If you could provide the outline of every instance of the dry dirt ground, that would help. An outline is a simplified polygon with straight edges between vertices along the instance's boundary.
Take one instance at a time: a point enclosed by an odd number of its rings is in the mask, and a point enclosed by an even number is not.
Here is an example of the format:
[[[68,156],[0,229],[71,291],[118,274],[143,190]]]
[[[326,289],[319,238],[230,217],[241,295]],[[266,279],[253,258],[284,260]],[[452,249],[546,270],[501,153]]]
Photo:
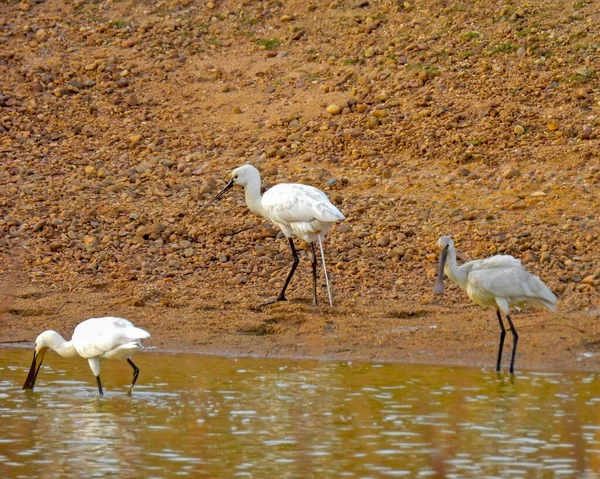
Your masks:
[[[558,314],[527,309],[513,316],[521,334],[517,368],[600,369],[600,87],[600,5],[598,1],[330,1],[120,1],[0,0],[0,342],[31,342],[38,333],[50,327],[68,336],[76,323],[91,316],[122,315],[153,333],[149,344],[162,349],[206,353],[335,358],[494,366],[499,330],[493,311],[474,307],[458,286],[450,286],[441,300],[431,294],[436,272],[436,239],[450,233],[465,261],[503,252],[517,257],[561,296]],[[331,230],[325,245],[336,305],[327,307],[324,289],[320,288],[321,306],[311,308],[311,276],[306,244],[299,244],[302,262],[288,292],[289,302],[261,308],[259,304],[277,294],[292,262],[287,244],[270,225],[248,212],[239,189],[194,217],[194,212],[227,181],[229,170],[248,161],[262,170],[264,187],[283,181],[309,183],[325,191],[348,219]]]

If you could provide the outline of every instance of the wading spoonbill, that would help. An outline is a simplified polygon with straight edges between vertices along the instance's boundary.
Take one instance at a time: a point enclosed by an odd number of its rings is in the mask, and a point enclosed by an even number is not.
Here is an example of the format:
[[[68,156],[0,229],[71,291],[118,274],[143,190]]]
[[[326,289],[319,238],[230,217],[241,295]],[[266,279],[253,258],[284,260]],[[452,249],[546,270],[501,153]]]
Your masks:
[[[261,179],[259,171],[252,165],[247,164],[232,170],[231,179],[224,188],[203,207],[209,206],[235,185],[244,187],[246,204],[251,211],[261,216],[271,223],[279,227],[288,240],[293,256],[293,265],[277,298],[265,304],[269,304],[279,301],[286,301],[285,293],[299,262],[299,258],[292,237],[296,236],[310,243],[312,252],[313,292],[313,306],[317,306],[317,261],[314,242],[319,244],[330,306],[332,303],[332,298],[326,268],[322,242],[332,225],[337,222],[345,219],[344,215],[331,203],[326,195],[318,189],[308,185],[283,183],[274,186],[261,195]]]
[[[442,294],[444,290],[443,278],[445,272],[447,276],[465,290],[470,299],[478,305],[495,307],[501,330],[496,370],[501,371],[501,360],[506,330],[502,320],[501,312],[505,314],[514,339],[509,373],[514,374],[514,365],[518,341],[519,337],[510,316],[510,307],[528,304],[543,306],[554,312],[556,311],[557,297],[538,277],[526,271],[519,260],[509,255],[497,255],[484,259],[470,261],[458,267],[456,259],[456,252],[453,241],[449,236],[441,236],[437,243],[440,251],[438,277],[434,288],[435,294]]]
[[[135,326],[128,320],[116,317],[101,317],[88,319],[77,325],[73,333],[71,341],[67,341],[59,334],[52,330],[45,331],[38,336],[35,342],[35,348],[31,368],[22,389],[33,389],[46,352],[51,349],[64,357],[74,357],[78,355],[89,360],[89,365],[96,379],[100,396],[104,395],[100,379],[100,359],[126,359],[133,369],[133,380],[127,394],[130,396],[140,371],[130,359],[137,350],[142,348],[141,340],[151,337],[148,332]]]

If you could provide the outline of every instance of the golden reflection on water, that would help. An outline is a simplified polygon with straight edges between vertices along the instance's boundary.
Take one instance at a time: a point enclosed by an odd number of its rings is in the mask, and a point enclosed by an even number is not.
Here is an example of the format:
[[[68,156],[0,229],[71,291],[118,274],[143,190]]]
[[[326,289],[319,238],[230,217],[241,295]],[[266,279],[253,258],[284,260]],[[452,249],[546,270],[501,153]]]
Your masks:
[[[131,372],[126,362],[105,362],[101,373],[106,395],[100,400],[93,377],[85,360],[67,360],[50,353],[33,392],[20,390],[30,361],[30,350],[0,348],[0,477],[62,478],[67,477],[266,477],[289,478],[320,477],[463,477],[550,478],[557,477],[596,478],[600,467],[600,382],[597,373],[547,373],[521,372],[516,378],[487,370],[407,365],[227,358],[147,353],[135,357],[141,373],[132,398],[125,395]]]

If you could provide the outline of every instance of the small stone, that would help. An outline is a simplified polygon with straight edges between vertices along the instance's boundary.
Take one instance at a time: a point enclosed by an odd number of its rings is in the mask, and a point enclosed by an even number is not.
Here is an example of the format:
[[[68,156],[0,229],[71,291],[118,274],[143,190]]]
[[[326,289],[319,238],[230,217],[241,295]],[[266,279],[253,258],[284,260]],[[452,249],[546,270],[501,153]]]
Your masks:
[[[525,131],[523,126],[521,125],[516,125],[513,129],[514,133],[518,135],[522,135],[524,132]]]
[[[583,278],[581,282],[585,284],[593,284],[593,283],[595,279],[593,274],[591,275],[589,275],[584,278]]]
[[[399,259],[405,256],[405,250],[401,248],[393,248],[391,252],[391,255],[393,259]]]
[[[502,176],[506,179],[511,179],[516,178],[520,176],[520,172],[517,168],[511,167],[504,172]]]
[[[140,225],[136,230],[136,231],[135,235],[138,237],[143,237],[149,234],[148,229],[149,228],[145,225]]]
[[[527,263],[537,263],[538,261],[538,259],[534,253],[530,251],[527,251],[522,258],[522,262]]]
[[[369,116],[367,120],[367,125],[371,128],[376,128],[380,123],[379,119],[373,116]]]
[[[549,121],[547,125],[547,130],[550,131],[555,131],[559,129],[560,128],[560,124],[559,123],[556,119],[553,119]]]
[[[233,113],[236,114],[241,114],[242,112],[241,108],[239,106],[235,106],[233,109]]]
[[[124,102],[130,106],[135,106],[139,104],[139,101],[137,96],[135,93],[131,93],[133,94],[128,95],[124,98]]]
[[[142,135],[137,134],[135,135],[131,135],[129,138],[130,146],[136,146],[141,142],[143,138]]]
[[[335,104],[330,104],[327,108],[327,112],[333,115],[337,115],[340,114],[341,110],[341,108],[339,105]]]
[[[384,247],[388,245],[390,241],[390,239],[389,235],[383,235],[377,239],[377,245],[383,247]]]
[[[214,185],[210,183],[206,183],[206,184],[201,185],[199,193],[201,194],[205,194],[214,192],[215,190],[215,185]]]
[[[376,29],[379,25],[379,23],[377,22],[370,22],[365,25],[364,29],[366,33],[370,33]]]
[[[63,248],[63,244],[62,243],[54,242],[52,243],[50,243],[49,247],[52,252],[55,252]]]
[[[40,230],[47,224],[47,220],[45,219],[38,221],[33,227],[32,231],[35,232],[39,231]]]
[[[290,15],[285,14],[281,16],[280,19],[281,22],[288,22],[292,20],[294,18]]]
[[[90,165],[87,165],[84,170],[86,175],[91,176],[92,176],[96,174],[96,170],[94,166]]]
[[[96,237],[91,236],[88,236],[84,237],[84,242],[86,250],[88,253],[92,253],[98,251],[98,241]]]
[[[229,260],[230,259],[228,254],[222,253],[218,255],[218,258],[221,263],[227,263]]]
[[[148,227],[148,233],[154,233],[159,234],[166,230],[167,229],[167,225],[163,223],[158,222],[153,224]]]
[[[550,252],[546,251],[545,251],[541,253],[540,258],[540,263],[550,263],[551,259],[551,257]]]
[[[125,48],[130,48],[134,46],[137,43],[135,39],[126,39],[122,41],[121,46]]]
[[[194,249],[192,248],[186,248],[184,251],[184,257],[188,258],[193,256],[195,253]]]
[[[370,46],[365,49],[364,54],[365,58],[371,58],[375,56],[375,51],[373,47],[371,46]]]
[[[510,206],[510,209],[513,210],[522,210],[527,208],[527,207],[526,203],[522,200],[520,200]]]
[[[584,125],[579,137],[582,140],[589,140],[592,133],[592,129],[586,124],[587,125]]]
[[[48,32],[44,29],[38,29],[35,35],[36,39],[38,42],[42,42],[46,41],[49,37]]]
[[[65,88],[56,88],[53,90],[53,94],[57,97],[59,97],[59,98],[69,94],[69,90]]]

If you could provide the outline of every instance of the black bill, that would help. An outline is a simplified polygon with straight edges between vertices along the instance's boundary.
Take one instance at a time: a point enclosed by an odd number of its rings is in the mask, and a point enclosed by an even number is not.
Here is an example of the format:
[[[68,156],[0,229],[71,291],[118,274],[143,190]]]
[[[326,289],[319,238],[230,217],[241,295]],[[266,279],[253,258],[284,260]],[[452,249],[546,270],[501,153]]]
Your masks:
[[[33,390],[37,376],[39,372],[44,358],[45,349],[39,352],[39,354],[35,352],[34,353],[32,364],[25,382],[22,389],[29,389]]]
[[[230,189],[234,186],[234,181],[232,178],[223,189],[206,203],[205,205],[201,207],[198,211],[192,218],[193,219],[205,208],[209,206],[219,199],[220,198]]]
[[[434,288],[434,294],[442,294],[444,290],[444,281],[443,283],[444,275],[444,269],[447,258],[448,252],[448,245],[440,252],[439,262],[439,266],[437,278]]]

